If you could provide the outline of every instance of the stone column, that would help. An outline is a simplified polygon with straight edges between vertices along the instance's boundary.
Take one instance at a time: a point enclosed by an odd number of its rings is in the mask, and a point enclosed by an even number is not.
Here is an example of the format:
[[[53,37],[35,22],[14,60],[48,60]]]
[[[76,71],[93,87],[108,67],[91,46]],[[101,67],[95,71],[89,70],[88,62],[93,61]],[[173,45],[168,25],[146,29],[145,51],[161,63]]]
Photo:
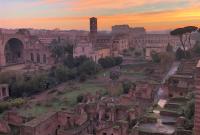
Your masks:
[[[4,51],[5,50],[4,46],[5,48],[4,43],[3,41],[0,41],[0,66],[5,66],[5,62],[6,64],[5,60]]]

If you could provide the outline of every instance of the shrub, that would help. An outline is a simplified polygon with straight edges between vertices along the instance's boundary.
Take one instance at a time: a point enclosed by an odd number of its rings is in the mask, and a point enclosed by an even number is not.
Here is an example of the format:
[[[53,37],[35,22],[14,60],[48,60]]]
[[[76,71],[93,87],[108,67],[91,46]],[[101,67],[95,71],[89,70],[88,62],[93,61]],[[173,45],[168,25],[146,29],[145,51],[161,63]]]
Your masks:
[[[123,93],[126,94],[128,94],[131,87],[131,82],[129,81],[124,81],[122,84],[123,89]]]
[[[48,82],[48,76],[44,74],[37,74],[35,75],[28,80],[26,80],[23,78],[19,78],[11,83],[10,84],[10,92],[11,96],[16,97],[28,96],[34,94],[43,90],[47,88]]]
[[[63,66],[60,66],[56,68],[55,73],[55,77],[60,83],[63,82],[67,81],[68,79],[68,72],[69,72],[68,68],[67,68]]]
[[[104,68],[109,68],[115,66],[115,60],[111,57],[104,57],[106,58],[102,58],[98,60],[98,63]]]
[[[123,93],[126,94],[128,94],[130,90],[131,89],[135,89],[136,87],[136,85],[130,81],[124,81],[122,84],[123,89]]]
[[[110,74],[110,79],[114,80],[118,80],[120,76],[120,72],[116,71],[111,71]]]
[[[63,64],[69,68],[74,68],[75,67],[73,55],[70,55],[66,56],[63,60]]]
[[[27,100],[25,100],[21,98],[17,98],[17,99],[10,100],[8,101],[0,102],[0,113],[4,112],[4,111],[9,109],[13,107],[19,107],[27,102],[25,101]]]
[[[82,82],[86,81],[87,77],[87,75],[83,73],[83,74],[80,75],[79,81]]]
[[[115,63],[115,65],[120,65],[123,61],[122,57],[114,57]]]
[[[22,105],[26,103],[26,101],[25,100],[21,98],[18,98],[10,101],[12,107],[20,107]]]
[[[70,69],[68,73],[68,79],[71,80],[75,79],[77,75],[77,69],[75,68],[71,69]]]
[[[151,52],[151,57],[153,62],[156,63],[160,63],[161,59],[158,53],[156,52]]]
[[[94,75],[95,74],[99,71],[99,67],[94,61],[90,60],[89,60],[87,61],[86,61],[78,67],[78,70],[79,74]]]
[[[15,72],[10,71],[8,72],[1,72],[0,75],[0,83],[10,83],[15,80],[16,80],[16,78],[20,75]]]
[[[178,48],[176,52],[176,60],[180,60],[184,58],[185,56],[185,55],[184,51],[180,48]]]
[[[117,65],[120,65],[123,61],[122,57],[107,57],[99,59],[98,63],[104,68],[110,68]]]
[[[81,93],[81,95],[77,96],[77,103],[82,103],[84,99],[84,97]]]
[[[197,41],[192,50],[194,50],[192,51],[198,55],[200,55],[200,42],[198,41]]]
[[[75,58],[74,59],[74,65],[75,67],[79,67],[81,65],[86,61],[90,60],[90,59],[83,55]]]
[[[68,105],[69,102],[67,97],[66,96],[63,100],[63,103],[66,105]]]
[[[185,113],[186,118],[191,119],[193,119],[195,110],[195,100],[193,99],[189,101],[186,106],[184,110],[184,115]]]

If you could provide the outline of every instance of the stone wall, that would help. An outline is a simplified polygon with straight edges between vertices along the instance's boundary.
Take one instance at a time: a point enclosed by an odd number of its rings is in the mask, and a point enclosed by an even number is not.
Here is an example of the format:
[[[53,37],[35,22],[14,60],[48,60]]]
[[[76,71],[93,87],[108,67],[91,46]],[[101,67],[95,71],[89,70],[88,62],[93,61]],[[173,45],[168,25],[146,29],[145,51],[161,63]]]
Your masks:
[[[196,97],[195,101],[196,99],[195,108],[195,115],[194,122],[195,120],[194,126],[195,124],[194,129],[194,135],[200,135],[200,61],[199,61],[197,66],[196,73],[195,83],[196,87],[196,93],[195,97],[196,95],[195,99]]]
[[[45,116],[40,116],[40,117],[22,125],[20,131],[20,135],[56,135],[57,130],[59,126],[58,118],[58,114],[53,112],[50,112],[50,113],[43,115]]]

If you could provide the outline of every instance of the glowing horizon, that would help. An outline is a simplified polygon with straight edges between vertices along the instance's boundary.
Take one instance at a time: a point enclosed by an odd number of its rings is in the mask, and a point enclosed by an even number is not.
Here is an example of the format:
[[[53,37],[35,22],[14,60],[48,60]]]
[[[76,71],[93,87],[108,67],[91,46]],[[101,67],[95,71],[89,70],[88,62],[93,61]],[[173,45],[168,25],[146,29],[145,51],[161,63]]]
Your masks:
[[[173,29],[179,27],[190,25],[200,26],[200,3],[196,0],[142,0],[138,1],[134,0],[115,0],[115,2],[108,0],[20,0],[10,1],[0,0],[1,3],[0,8],[0,28],[25,28],[48,29],[53,29],[58,28],[63,30],[67,29],[88,30],[89,28],[89,18],[93,16],[98,18],[98,26],[100,30],[110,30],[113,25],[127,24],[133,27],[144,27],[148,30],[164,30]]]

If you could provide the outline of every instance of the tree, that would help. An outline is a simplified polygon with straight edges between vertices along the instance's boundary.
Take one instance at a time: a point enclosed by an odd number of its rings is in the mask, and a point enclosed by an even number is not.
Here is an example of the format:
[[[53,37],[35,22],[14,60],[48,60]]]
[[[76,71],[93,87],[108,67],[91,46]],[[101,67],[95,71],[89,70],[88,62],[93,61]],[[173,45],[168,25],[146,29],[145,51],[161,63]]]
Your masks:
[[[114,57],[115,63],[114,61],[115,65],[119,65],[122,64],[123,60],[123,58],[121,57]]]
[[[114,70],[110,72],[110,79],[114,81],[118,80],[120,76],[120,72],[115,70]]]
[[[82,103],[84,99],[84,96],[81,94],[77,96],[77,103]]]
[[[168,42],[167,48],[166,46],[166,51],[169,52],[173,52],[173,48]]]
[[[76,57],[74,58],[74,62],[73,62],[75,67],[79,67],[81,65],[86,61],[91,60],[84,55],[80,55],[82,56]]]
[[[16,80],[11,83],[10,84],[10,93],[12,97],[16,97],[29,96],[36,93],[40,92],[46,89],[47,89],[48,80],[48,76],[45,74],[35,74],[37,75],[33,75],[29,80],[25,80],[25,78],[21,76],[21,77],[16,79]]]
[[[195,100],[193,99],[188,102],[184,111],[184,113],[187,119],[191,119],[195,116],[194,115],[195,110],[194,112],[195,108]]]
[[[63,60],[63,64],[69,68],[74,68],[75,66],[75,61],[73,57],[73,55],[69,54],[70,55],[66,56],[65,57]]]
[[[78,67],[78,70],[79,74],[83,74],[92,75],[96,74],[99,70],[99,66],[93,61],[92,60],[88,60],[86,61]]]
[[[29,36],[30,35],[30,31],[27,29],[19,29],[16,33],[16,34],[27,35]]]
[[[136,84],[128,80],[129,81],[125,81],[122,83],[123,91],[124,94],[128,94],[130,90],[130,89],[135,90],[136,88]]]
[[[185,56],[186,56],[186,46],[187,40],[189,40],[190,48],[191,50],[191,38],[192,32],[198,31],[197,30],[198,28],[194,26],[186,26],[188,27],[178,28],[170,32],[171,35],[174,36],[179,36],[181,44],[182,45]]]
[[[194,26],[186,26],[188,27],[184,27],[184,28],[186,32],[187,34],[188,32],[188,37],[190,48],[191,49],[192,48],[191,39],[192,33],[198,30],[198,27]]]
[[[121,93],[118,88],[119,88],[119,83],[117,83],[117,79],[118,80],[120,76],[120,72],[117,70],[114,70],[110,71],[110,76],[111,82],[109,83],[110,85],[109,93],[113,96],[116,94],[117,94]]]
[[[160,63],[161,59],[158,53],[153,51],[152,53],[151,51],[151,57],[153,62],[156,63]]]
[[[63,83],[61,82],[65,82],[69,80],[75,79],[76,77],[77,72],[76,69],[70,69],[64,66],[60,66],[56,68],[54,72],[55,72],[54,75],[55,73],[55,78],[59,81],[57,82]]]
[[[98,60],[98,63],[104,68],[110,68],[114,66],[115,66],[115,62],[114,58],[110,57],[104,57],[106,58],[102,58]]]
[[[180,48],[178,48],[176,52],[176,60],[180,60],[184,58],[185,58],[185,55],[184,51]]]
[[[198,55],[200,55],[200,42],[198,41],[197,41],[193,48],[193,52],[197,54]]]
[[[102,58],[98,60],[98,63],[104,68],[110,68],[114,66],[120,65],[123,61],[122,57],[104,57],[106,58]]]
[[[73,52],[73,45],[68,42],[69,41],[61,40],[60,38],[57,40],[53,40],[49,46],[49,48],[51,52],[53,57],[55,58],[56,62],[56,63],[61,61],[62,60],[63,60],[66,55],[71,54],[72,56]]]
[[[170,67],[174,60],[174,55],[168,52],[163,52],[159,54],[160,60],[161,70],[162,68],[164,72],[165,71]]]
[[[174,30],[169,33],[173,36],[179,36],[181,44],[183,48],[185,54],[186,49],[186,45],[187,37],[185,34],[187,33],[185,29],[183,28],[178,28]]]

